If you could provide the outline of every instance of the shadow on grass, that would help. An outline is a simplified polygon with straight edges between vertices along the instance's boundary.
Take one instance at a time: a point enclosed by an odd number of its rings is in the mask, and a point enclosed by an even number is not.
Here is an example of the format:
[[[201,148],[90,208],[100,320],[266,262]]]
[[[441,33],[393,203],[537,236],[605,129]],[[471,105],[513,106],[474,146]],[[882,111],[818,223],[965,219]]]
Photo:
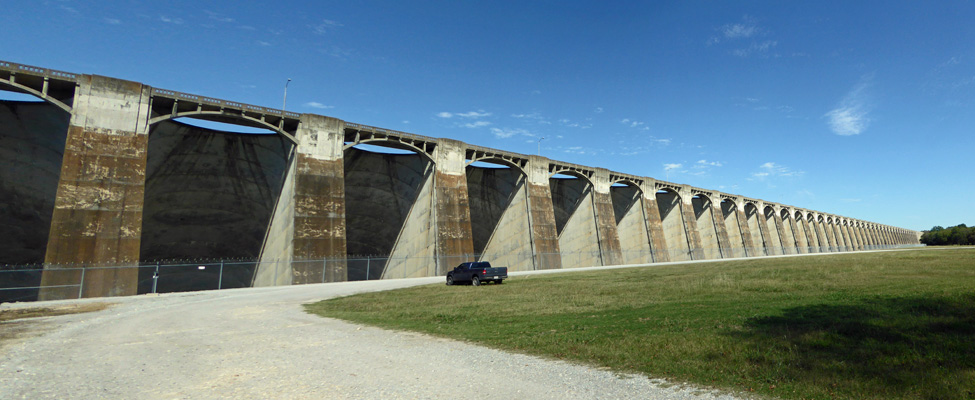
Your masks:
[[[816,305],[797,307],[785,310],[783,315],[753,318],[746,322],[743,331],[735,334],[745,341],[748,350],[747,361],[753,378],[776,382],[768,383],[808,388],[807,394],[815,397],[890,398],[894,397],[943,399],[950,398],[975,398],[975,295],[944,298],[919,297],[873,299],[854,305]]]

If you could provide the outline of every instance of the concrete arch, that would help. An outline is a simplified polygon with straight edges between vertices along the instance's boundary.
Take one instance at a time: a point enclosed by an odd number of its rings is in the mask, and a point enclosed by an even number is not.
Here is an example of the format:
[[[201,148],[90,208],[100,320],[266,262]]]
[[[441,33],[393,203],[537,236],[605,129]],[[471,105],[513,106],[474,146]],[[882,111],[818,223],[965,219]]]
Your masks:
[[[668,254],[670,261],[686,261],[692,259],[690,252],[691,248],[687,234],[686,226],[683,217],[683,207],[681,195],[675,190],[671,188],[661,188],[655,194],[658,206],[663,229],[664,238],[667,245]]]
[[[148,123],[148,128],[151,136],[152,127],[161,122],[168,120],[174,120],[179,118],[212,117],[210,118],[197,118],[211,121],[234,124],[234,121],[243,121],[239,125],[262,128],[273,131],[285,137],[293,144],[298,144],[297,139],[291,134],[277,126],[260,119],[248,116],[244,113],[239,114],[227,111],[228,110],[216,111],[197,110],[199,111],[180,112],[172,114],[161,115],[150,119]]]
[[[701,259],[719,259],[723,256],[720,244],[718,229],[718,225],[715,221],[717,216],[714,210],[714,205],[710,197],[704,193],[693,193],[691,201],[696,221],[697,231],[700,237],[701,248],[698,252]]]
[[[519,171],[524,175],[527,176],[527,172],[523,165],[502,157],[495,155],[485,155],[487,156],[476,157],[466,161],[466,166],[470,166],[476,162],[485,162],[503,165]],[[415,146],[410,146],[411,149],[419,151],[420,149]]]
[[[13,74],[10,79],[6,79],[0,78],[0,90],[5,90],[13,92],[25,93],[31,95],[57,107],[66,112],[72,113],[73,109],[73,106],[66,103],[66,102],[54,97],[48,93],[46,93],[42,90],[40,91],[28,86],[16,82]]]
[[[810,213],[805,213],[800,210],[796,210],[794,218],[805,241],[804,248],[807,253],[817,253],[819,245],[812,223],[808,216]]]

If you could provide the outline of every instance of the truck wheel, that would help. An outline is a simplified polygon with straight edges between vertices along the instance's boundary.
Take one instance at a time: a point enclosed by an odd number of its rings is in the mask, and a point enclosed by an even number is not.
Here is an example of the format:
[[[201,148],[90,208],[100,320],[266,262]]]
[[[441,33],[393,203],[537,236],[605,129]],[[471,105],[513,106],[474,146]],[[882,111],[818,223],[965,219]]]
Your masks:
[[[475,276],[472,277],[472,285],[474,286],[478,286],[480,285],[480,281],[479,277],[475,275]]]
[[[447,276],[446,279],[446,286],[447,284],[449,286],[454,284],[452,276]]]

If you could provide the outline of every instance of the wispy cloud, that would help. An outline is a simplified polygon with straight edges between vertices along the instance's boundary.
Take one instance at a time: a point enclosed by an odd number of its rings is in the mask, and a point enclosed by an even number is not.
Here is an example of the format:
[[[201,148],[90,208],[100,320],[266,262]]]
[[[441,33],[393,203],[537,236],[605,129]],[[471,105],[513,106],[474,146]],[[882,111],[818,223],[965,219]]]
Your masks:
[[[160,15],[159,20],[165,23],[169,23],[179,25],[184,23],[184,21],[180,18],[171,18],[167,16]]]
[[[843,136],[858,135],[867,129],[871,121],[869,117],[870,106],[868,90],[872,79],[871,74],[863,78],[853,89],[846,94],[836,107],[825,114],[829,127],[835,134]]]
[[[594,110],[595,113],[603,113],[604,111],[605,110],[601,107],[596,107]]]
[[[683,167],[683,164],[679,163],[665,163],[664,165],[663,163],[664,170],[668,172],[679,169]]]
[[[305,106],[318,109],[331,109],[335,106],[327,105],[317,102],[313,101],[311,102],[304,103],[304,107]]]
[[[759,170],[751,174],[751,178],[748,180],[763,180],[774,177],[798,177],[804,175],[805,171],[799,171],[793,170],[788,167],[772,162],[767,162],[759,166]]]
[[[491,122],[485,121],[476,121],[468,123],[467,123],[460,125],[467,128],[474,128],[483,127],[491,125]]]
[[[261,41],[259,40],[255,43],[261,46],[268,47],[266,46],[271,46],[271,43],[265,41]]]
[[[644,122],[630,119],[629,118],[625,118],[621,120],[620,121],[621,124],[629,126],[631,128],[636,128],[642,130],[649,130],[649,129]]]
[[[523,136],[534,137],[535,135],[526,130],[522,129],[502,128],[491,128],[492,134],[498,138],[508,138],[516,136]]]
[[[233,18],[228,17],[215,12],[207,10],[203,11],[208,15],[209,19],[214,20],[220,22],[230,23],[235,21],[235,19]]]
[[[720,162],[714,161],[710,161],[702,159],[703,160],[698,160],[696,164],[700,166],[709,167],[720,167],[724,165]]]
[[[440,112],[435,115],[438,117],[447,119],[455,117],[466,118],[473,118],[475,119],[480,118],[487,117],[492,115],[492,113],[481,110],[476,111],[472,111],[463,113]]]
[[[725,38],[733,39],[744,38],[749,38],[757,33],[758,29],[755,25],[749,22],[750,23],[743,23],[727,24],[720,28]]]
[[[777,46],[778,42],[773,40],[769,40],[759,43],[753,43],[749,46],[745,48],[741,48],[732,50],[732,54],[739,57],[747,57],[754,54],[762,53],[766,53],[773,47]]]
[[[535,123],[540,124],[550,125],[552,123],[545,117],[537,112],[532,112],[530,113],[512,114],[511,117],[524,120],[531,121]]]
[[[344,25],[336,21],[327,19],[323,19],[322,22],[317,24],[312,27],[313,32],[320,35],[323,35],[334,29],[344,26]]]
[[[769,31],[759,26],[753,18],[747,15],[743,17],[741,22],[725,24],[715,30],[719,33],[710,37],[705,43],[709,46],[714,46],[723,43],[728,47],[733,47],[729,52],[733,55],[744,58],[754,55],[763,56],[767,56],[767,53],[778,45],[778,40],[768,39]]]
[[[119,25],[122,23],[121,20],[114,18],[110,18],[106,17],[102,20],[106,23],[112,25]]]

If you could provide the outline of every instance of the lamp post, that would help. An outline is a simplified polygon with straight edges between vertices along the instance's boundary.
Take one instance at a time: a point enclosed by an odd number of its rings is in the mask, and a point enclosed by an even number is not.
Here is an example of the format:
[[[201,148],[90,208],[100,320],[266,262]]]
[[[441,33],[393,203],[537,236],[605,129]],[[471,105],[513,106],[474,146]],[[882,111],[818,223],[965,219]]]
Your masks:
[[[541,156],[540,155],[540,142],[546,138],[544,137],[540,137],[537,142],[537,155]]]
[[[284,89],[284,97],[283,102],[282,111],[286,110],[287,94],[288,85],[290,84],[291,80],[291,78],[288,78]]]

